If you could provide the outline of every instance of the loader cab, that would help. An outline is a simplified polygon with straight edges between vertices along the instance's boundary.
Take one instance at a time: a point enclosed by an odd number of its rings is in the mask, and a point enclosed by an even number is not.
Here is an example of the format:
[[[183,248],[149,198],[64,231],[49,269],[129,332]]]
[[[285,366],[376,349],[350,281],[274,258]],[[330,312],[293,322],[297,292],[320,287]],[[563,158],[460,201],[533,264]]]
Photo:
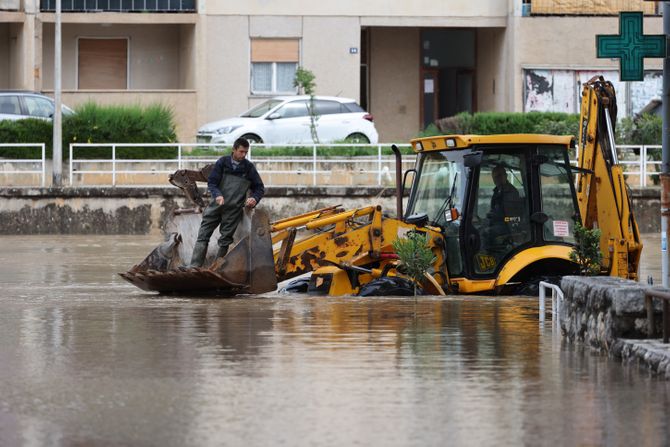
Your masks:
[[[441,137],[442,143],[432,138],[412,141],[418,153],[416,168],[417,173],[409,199],[406,216],[427,213],[429,225],[439,227],[444,235],[449,278],[491,279],[497,277],[501,269],[516,255],[528,248],[574,244],[574,224],[579,215],[568,155],[569,138],[531,135],[480,136],[456,137],[450,143],[448,137]],[[422,143],[417,149],[416,141]]]

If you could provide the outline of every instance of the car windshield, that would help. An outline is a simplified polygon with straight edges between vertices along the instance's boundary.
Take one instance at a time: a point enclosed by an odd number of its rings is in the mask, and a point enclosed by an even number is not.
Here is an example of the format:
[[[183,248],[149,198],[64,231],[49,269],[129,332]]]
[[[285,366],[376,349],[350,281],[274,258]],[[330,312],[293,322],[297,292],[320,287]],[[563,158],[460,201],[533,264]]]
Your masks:
[[[254,107],[240,116],[243,117],[257,118],[263,115],[275,107],[279,104],[283,102],[283,101],[275,99],[270,99]]]

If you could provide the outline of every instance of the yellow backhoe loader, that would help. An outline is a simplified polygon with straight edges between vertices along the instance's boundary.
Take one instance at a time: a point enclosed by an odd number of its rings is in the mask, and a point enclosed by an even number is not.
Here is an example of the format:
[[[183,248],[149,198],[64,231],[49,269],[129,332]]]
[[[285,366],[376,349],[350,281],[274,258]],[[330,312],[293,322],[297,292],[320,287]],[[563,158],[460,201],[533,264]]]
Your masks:
[[[239,227],[238,242],[224,258],[213,260],[204,268],[179,268],[180,259],[187,259],[189,246],[184,240],[195,238],[195,230],[174,234],[143,261],[121,276],[142,289],[166,292],[260,293],[275,290],[278,282],[312,273],[308,278],[290,286],[289,290],[303,289],[312,294],[341,295],[409,294],[412,284],[402,272],[392,242],[414,231],[424,235],[435,259],[420,286],[428,294],[523,292],[538,280],[578,272],[578,266],[569,258],[575,244],[574,223],[601,230],[602,273],[636,280],[642,246],[631,206],[631,201],[616,154],[613,137],[616,118],[616,97],[611,83],[595,77],[583,86],[580,125],[578,167],[570,165],[569,152],[574,146],[574,137],[527,134],[499,135],[453,135],[414,139],[411,143],[417,158],[415,168],[401,173],[401,156],[396,147],[396,218],[387,217],[379,205],[347,210],[337,205],[270,223],[262,209],[252,212],[249,221]],[[178,171],[170,178],[196,205],[196,213],[204,204],[195,182],[205,181],[209,166],[200,171]],[[402,210],[405,187],[409,190],[406,210]]]

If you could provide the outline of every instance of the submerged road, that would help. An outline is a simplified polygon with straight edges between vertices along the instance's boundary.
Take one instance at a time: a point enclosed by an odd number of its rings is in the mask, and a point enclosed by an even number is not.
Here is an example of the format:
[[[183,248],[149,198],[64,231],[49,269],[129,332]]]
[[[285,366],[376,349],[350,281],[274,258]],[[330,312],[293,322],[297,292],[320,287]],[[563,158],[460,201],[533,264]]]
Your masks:
[[[195,446],[246,445],[514,445],[670,445],[670,383],[647,375],[646,371],[563,342],[550,323],[538,323],[537,299],[521,297],[420,297],[417,303],[408,298],[325,298],[274,294],[232,299],[197,299],[159,296],[138,291],[115,275],[142,259],[158,241],[126,236],[32,236],[0,238],[0,446],[88,445]],[[641,277],[660,276],[657,236],[648,237]]]

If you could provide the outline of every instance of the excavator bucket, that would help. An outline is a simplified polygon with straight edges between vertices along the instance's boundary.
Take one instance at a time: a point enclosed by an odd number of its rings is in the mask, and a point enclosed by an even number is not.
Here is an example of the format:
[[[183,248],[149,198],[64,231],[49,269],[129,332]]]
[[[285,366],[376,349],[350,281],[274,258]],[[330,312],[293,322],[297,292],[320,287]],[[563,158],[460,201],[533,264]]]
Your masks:
[[[238,227],[235,237],[235,242],[225,257],[216,259],[209,258],[203,268],[191,268],[182,266],[184,260],[189,260],[194,242],[200,215],[177,215],[169,226],[184,232],[171,232],[167,240],[151,252],[142,262],[120,276],[132,284],[147,291],[215,294],[219,295],[258,294],[275,290],[277,286],[268,214],[262,208],[250,211],[245,211],[243,220]],[[209,248],[208,253],[216,253],[216,249]],[[212,239],[216,240],[216,233]]]

